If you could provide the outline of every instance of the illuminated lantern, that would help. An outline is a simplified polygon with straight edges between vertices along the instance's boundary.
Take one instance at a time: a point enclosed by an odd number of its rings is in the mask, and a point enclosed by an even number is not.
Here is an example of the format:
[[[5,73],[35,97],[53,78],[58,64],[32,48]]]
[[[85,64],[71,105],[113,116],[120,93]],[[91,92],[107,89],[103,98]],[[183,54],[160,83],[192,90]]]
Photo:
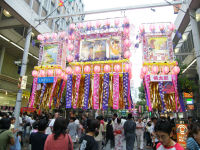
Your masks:
[[[68,62],[72,62],[74,59],[74,57],[70,55],[67,57],[67,60]]]
[[[173,69],[173,71],[176,75],[179,74],[180,70],[181,69],[177,66],[176,65]]]
[[[70,43],[69,42],[68,47],[69,51],[72,51],[74,49],[74,45]]]
[[[114,66],[114,71],[116,72],[120,72],[121,68],[121,66],[117,64],[117,65]]]
[[[99,73],[101,70],[100,66],[95,66],[94,68],[94,72],[97,73]]]
[[[32,76],[36,78],[37,76],[38,78],[38,71],[34,70],[32,72]]]
[[[164,66],[163,68],[163,72],[164,74],[168,74],[169,72],[169,67],[168,66]]]
[[[80,74],[81,72],[81,68],[78,66],[76,66],[74,71],[76,74]]]
[[[118,27],[120,23],[120,21],[121,20],[117,19],[113,22],[115,23],[115,27]]]
[[[40,78],[41,77],[45,77],[45,71],[44,70],[40,70],[39,73]]]
[[[157,74],[159,70],[158,66],[153,66],[152,68],[152,72],[153,74]]]
[[[85,66],[84,68],[84,72],[88,74],[88,72],[89,74],[91,70],[90,66]]]
[[[125,25],[129,24],[129,19],[127,18],[126,17],[123,21]]]
[[[47,70],[47,74],[50,78],[51,77],[54,75],[54,71],[51,69],[49,70]]]
[[[109,71],[110,73],[111,67],[109,65],[105,65],[104,68],[104,72],[108,73]]]
[[[67,67],[66,70],[67,75],[68,74],[72,74],[72,68],[71,67]]]

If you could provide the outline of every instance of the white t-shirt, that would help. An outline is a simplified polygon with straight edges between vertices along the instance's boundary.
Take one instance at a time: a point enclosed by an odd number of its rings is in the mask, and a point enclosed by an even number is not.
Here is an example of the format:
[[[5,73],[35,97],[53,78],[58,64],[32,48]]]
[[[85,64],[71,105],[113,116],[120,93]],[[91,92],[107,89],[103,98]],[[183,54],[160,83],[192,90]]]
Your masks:
[[[45,133],[46,134],[51,135],[49,134],[53,134],[52,133],[51,127],[53,127],[55,120],[56,119],[51,119],[51,120],[48,127],[46,128]]]
[[[136,134],[143,134],[144,132],[144,124],[145,123],[141,122],[142,123],[136,122],[136,127],[143,127],[141,128],[143,129],[138,129],[136,128]]]
[[[49,127],[53,127],[55,120],[56,119],[52,119],[49,124]]]

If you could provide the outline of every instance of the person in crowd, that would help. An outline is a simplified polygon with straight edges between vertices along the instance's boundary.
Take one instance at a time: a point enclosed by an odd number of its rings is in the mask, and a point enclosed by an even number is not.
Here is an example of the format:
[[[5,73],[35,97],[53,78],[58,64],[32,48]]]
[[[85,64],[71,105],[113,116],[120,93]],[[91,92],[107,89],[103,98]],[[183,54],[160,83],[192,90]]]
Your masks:
[[[151,148],[153,146],[151,136],[151,126],[152,124],[150,120],[147,124],[146,129],[146,140],[147,144],[146,142],[147,148]]]
[[[136,122],[136,131],[137,139],[136,137],[137,141],[137,145],[138,149],[139,149],[143,150],[144,142],[143,144],[144,136],[144,122],[143,124],[141,117],[140,119],[139,117],[138,122]]]
[[[157,122],[157,118],[156,117],[152,117],[151,120],[152,124],[150,130],[150,132],[152,140],[153,146],[153,150],[156,150],[157,145],[159,142],[157,138],[156,139],[155,126]]]
[[[123,126],[121,122],[121,118],[117,118],[117,123],[114,124],[114,128],[115,142],[115,150],[122,150],[123,148],[123,135],[124,131],[123,130]]]
[[[171,139],[172,135],[173,135],[172,131],[172,127],[169,121],[165,120],[160,120],[156,123],[155,128],[156,136],[159,141],[159,142],[156,147],[157,150],[184,150],[184,148],[180,145]]]
[[[49,126],[51,129],[51,131],[49,131],[49,134],[51,134],[53,130],[54,123],[57,118],[59,118],[60,115],[59,112],[57,112],[54,114],[54,118],[50,121]]]
[[[135,138],[136,134],[135,136],[136,124],[133,120],[132,114],[130,112],[128,115],[128,120],[125,122],[124,127],[124,132],[126,143],[126,150],[133,150],[134,146]]]
[[[53,128],[53,134],[49,135],[46,140],[44,148],[44,150],[73,150],[73,143],[70,135],[66,133],[67,125],[67,121],[63,117],[59,117],[55,120]]]
[[[114,113],[113,116],[112,120],[113,118],[113,126],[115,122],[116,123],[117,123],[117,119],[118,117],[117,113]]]
[[[11,130],[9,130],[11,123],[10,119],[8,118],[2,118],[0,121],[0,150],[7,150],[8,145],[11,144],[9,145],[13,145],[15,144],[14,137],[14,136]]]
[[[88,121],[86,114],[83,114],[82,117],[81,125],[83,126],[83,133],[86,133],[87,125],[87,119]]]
[[[75,123],[76,118],[75,117],[71,117],[70,120],[69,124],[68,125],[68,129],[70,136],[71,136],[74,148],[75,150],[78,146],[78,142],[77,144],[78,140],[78,133],[79,125]]]
[[[22,145],[21,147],[22,135],[22,131],[18,131],[20,132],[17,132],[17,134],[14,139],[15,140],[15,144],[12,146],[10,146],[10,150],[21,150]]]
[[[98,130],[100,126],[100,124],[99,120],[95,119],[91,120],[90,118],[88,121],[88,124],[87,133],[81,137],[80,142],[81,143],[80,146],[80,150],[99,150],[98,148],[98,144],[95,140],[94,137],[98,135]]]
[[[15,121],[16,121],[15,117],[12,117],[10,118],[11,122],[10,129],[13,133],[14,135],[18,130],[19,129],[15,129]]]
[[[45,130],[47,127],[48,122],[44,119],[42,119],[38,121],[37,126],[38,132],[32,132],[30,136],[29,142],[31,145],[31,150],[42,150],[44,149],[44,145],[48,135],[46,133],[45,135]]]
[[[114,148],[114,144],[115,146],[114,141],[114,135],[113,131],[112,120],[109,120],[107,125],[106,126],[106,146],[109,142],[110,146],[110,148],[108,149],[110,149]]]
[[[39,132],[38,131],[38,122],[40,121],[37,121],[33,123],[32,126],[32,131],[31,129],[30,134],[33,133]]]
[[[198,123],[193,123],[193,124],[189,126],[189,130],[187,142],[187,150],[199,150],[200,148],[200,124]]]
[[[96,142],[97,140],[98,146],[98,150],[102,150],[103,135],[104,130],[104,126],[103,117],[102,116],[98,116],[97,119],[100,123],[99,131],[98,136],[95,137]]]

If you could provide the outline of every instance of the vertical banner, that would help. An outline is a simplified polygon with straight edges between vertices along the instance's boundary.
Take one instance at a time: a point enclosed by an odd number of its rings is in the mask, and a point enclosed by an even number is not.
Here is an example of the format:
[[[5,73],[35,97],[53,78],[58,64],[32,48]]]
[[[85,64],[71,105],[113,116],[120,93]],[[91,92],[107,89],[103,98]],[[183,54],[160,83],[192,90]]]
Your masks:
[[[161,101],[163,109],[162,112],[166,111],[165,110],[164,97],[163,86],[163,82],[159,82],[158,84],[159,88],[158,86],[160,97],[161,97]]]
[[[31,96],[30,101],[31,102],[30,107],[33,107],[34,102],[35,98],[35,95],[37,87],[37,82],[38,78],[33,78],[33,81],[32,92]]]
[[[109,78],[109,73],[105,73],[104,75],[103,88],[103,105],[102,106],[103,110],[104,110],[108,109],[108,105],[109,93],[109,80],[110,76]]]
[[[53,97],[54,90],[57,83],[57,79],[59,78],[55,77],[54,78],[53,87],[52,87],[50,96],[49,107],[51,110],[51,105]]]
[[[67,78],[67,82],[66,95],[66,108],[71,108],[72,94],[72,75],[68,75]]]
[[[130,91],[131,93],[130,88],[130,81],[128,77],[128,102],[129,106],[128,109],[131,110],[132,102],[131,104],[132,99],[131,101],[131,96]],[[128,73],[128,75],[129,75],[129,74]]]
[[[182,121],[180,124],[176,124],[177,138],[177,143],[178,143],[184,148],[186,148],[186,144],[188,144],[186,142],[188,133],[188,129],[187,124],[183,124]]]
[[[177,105],[178,99],[178,95],[177,82],[177,75],[172,75],[172,80],[175,91],[175,99],[176,109],[176,113],[178,110],[178,106]]]
[[[43,86],[41,92],[40,100],[40,104],[39,107],[41,105],[44,95],[47,84],[45,83],[43,83]]]
[[[186,112],[185,107],[183,99],[182,94],[181,92],[179,95],[179,101],[181,106],[182,112],[185,112],[185,110]]]
[[[98,74],[94,74],[94,79],[93,94],[93,109],[99,109],[99,85],[100,75]]]
[[[79,90],[81,77],[81,74],[78,74],[76,77],[76,82],[75,86],[76,90],[75,92],[76,92],[75,98],[75,102],[73,108],[76,109],[77,107],[78,98],[79,94]]]
[[[152,111],[151,99],[150,94],[150,88],[149,90],[150,86],[150,75],[145,75],[144,79],[145,78],[146,91],[147,93],[149,108],[149,111]]]
[[[84,93],[84,104],[83,109],[88,109],[88,102],[89,98],[90,84],[90,74],[86,74],[85,76],[85,80]]]
[[[113,76],[113,109],[119,109],[119,73],[114,73]]]
[[[128,109],[129,105],[128,104],[128,79],[129,81],[128,73],[123,73],[123,95],[125,107],[125,109]]]

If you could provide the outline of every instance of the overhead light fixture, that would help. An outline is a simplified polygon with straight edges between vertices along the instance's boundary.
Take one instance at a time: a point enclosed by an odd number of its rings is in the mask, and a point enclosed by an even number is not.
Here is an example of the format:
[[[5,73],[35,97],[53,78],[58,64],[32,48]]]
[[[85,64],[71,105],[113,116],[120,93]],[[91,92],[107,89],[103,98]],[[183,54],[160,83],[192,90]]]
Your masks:
[[[176,48],[175,51],[175,53],[179,53],[179,48]]]
[[[195,19],[196,17],[196,21],[199,22],[200,20],[200,8],[198,10],[197,8]]]
[[[5,94],[8,95],[8,92],[6,90]]]
[[[185,73],[197,60],[198,59],[194,59],[187,67],[185,70],[184,69],[182,73]]]
[[[11,41],[7,38],[1,35],[0,36],[0,37],[8,42],[9,42]]]
[[[31,36],[34,37],[36,35],[32,32],[31,31]]]
[[[4,9],[3,12],[3,14],[7,17],[11,17],[11,16],[10,12]]]
[[[183,41],[186,41],[187,40],[187,36],[188,35],[184,34],[182,36]]]

